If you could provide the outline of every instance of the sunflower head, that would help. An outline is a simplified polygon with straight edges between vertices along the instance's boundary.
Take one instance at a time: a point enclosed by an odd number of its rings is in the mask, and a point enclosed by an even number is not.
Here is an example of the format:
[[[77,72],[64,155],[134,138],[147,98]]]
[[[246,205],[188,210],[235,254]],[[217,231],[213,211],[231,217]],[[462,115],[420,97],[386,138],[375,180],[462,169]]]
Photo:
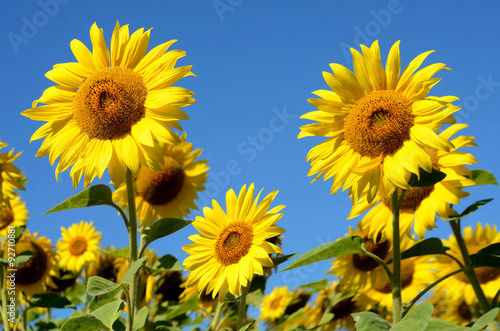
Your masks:
[[[0,153],[0,219],[3,219],[4,211],[9,214],[9,210],[5,211],[4,208],[8,208],[13,209],[8,205],[10,204],[9,200],[19,195],[15,190],[25,190],[23,184],[26,180],[23,174],[13,163],[23,152],[14,155],[14,148],[12,150],[6,153]],[[8,145],[8,144],[0,142],[0,149]]]
[[[51,164],[59,158],[55,176],[70,167],[74,186],[78,185],[81,178],[85,174],[84,186],[88,186],[96,176],[100,178],[108,168],[113,184],[118,185],[124,181],[127,168],[137,177],[140,166],[160,171],[162,153],[158,142],[173,144],[179,139],[170,128],[182,129],[177,121],[189,118],[180,108],[194,103],[192,91],[172,85],[185,76],[191,75],[191,66],[175,67],[177,60],[186,54],[181,50],[168,51],[174,40],[162,44],[147,52],[150,35],[150,30],[139,29],[130,35],[128,25],[122,26],[117,22],[108,48],[102,30],[94,23],[90,30],[92,52],[79,40],[74,39],[70,45],[77,62],[58,64],[45,75],[57,85],[47,88],[40,98],[33,103],[33,107],[21,113],[34,120],[47,122],[33,134],[32,140],[46,138],[36,156],[41,157],[48,155]]]
[[[226,197],[227,214],[214,199],[212,209],[204,207],[204,217],[198,216],[192,225],[201,233],[190,237],[194,243],[182,247],[190,256],[184,260],[185,269],[191,271],[187,286],[193,286],[197,284],[199,292],[212,292],[213,298],[218,294],[221,301],[227,291],[235,295],[240,295],[242,287],[247,286],[255,274],[260,275],[264,273],[263,267],[272,267],[273,263],[269,256],[282,250],[275,245],[265,240],[285,232],[282,228],[274,225],[283,215],[278,213],[284,206],[278,206],[268,210],[278,191],[272,192],[259,203],[260,192],[254,200],[254,185],[252,184],[247,188],[245,184],[241,189],[238,198],[232,189],[227,192]]]
[[[0,235],[7,236],[9,227],[16,227],[25,225],[28,220],[28,211],[25,202],[20,201],[20,197],[16,196],[8,200],[8,203],[4,205],[2,209],[3,213],[0,213]]]
[[[97,276],[116,282],[117,278],[118,272],[125,259],[124,258],[116,257],[106,254],[98,254],[94,261],[91,262],[88,269],[88,276]],[[108,251],[112,251],[115,249],[109,249]]]
[[[269,295],[265,296],[263,300],[261,305],[260,312],[261,319],[270,321],[278,319],[283,316],[287,307],[293,299],[293,294],[289,292],[288,288],[286,286],[282,287],[275,287]]]

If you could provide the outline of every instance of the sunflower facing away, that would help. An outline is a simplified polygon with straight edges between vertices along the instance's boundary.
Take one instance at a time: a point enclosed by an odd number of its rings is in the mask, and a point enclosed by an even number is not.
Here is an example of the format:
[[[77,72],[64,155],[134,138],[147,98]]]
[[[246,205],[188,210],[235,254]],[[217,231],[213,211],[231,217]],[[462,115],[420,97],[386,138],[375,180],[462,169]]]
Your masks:
[[[281,205],[268,210],[278,191],[274,191],[268,195],[259,203],[260,191],[254,200],[254,187],[253,183],[247,188],[245,184],[240,191],[238,198],[232,188],[226,193],[226,204],[227,214],[214,199],[213,208],[205,207],[203,211],[204,217],[197,216],[192,225],[201,233],[188,237],[195,243],[184,246],[183,250],[190,255],[184,260],[185,270],[191,271],[186,287],[197,285],[198,293],[211,292],[214,298],[218,294],[221,302],[227,290],[234,295],[240,295],[242,287],[247,286],[255,274],[264,275],[263,267],[272,267],[273,263],[268,254],[281,252],[280,248],[265,239],[284,233],[284,229],[274,225],[283,215],[278,212],[285,206]]]
[[[165,159],[161,164],[161,171],[155,171],[141,165],[138,175],[135,180],[137,216],[142,226],[148,226],[158,219],[169,217],[180,218],[186,217],[192,209],[198,209],[194,202],[198,197],[197,192],[204,190],[204,185],[207,176],[206,172],[209,168],[206,164],[209,160],[196,160],[201,153],[201,149],[192,150],[193,144],[186,142],[186,134],[184,133],[177,144],[173,145],[164,143],[159,144]],[[123,185],[113,193],[113,198],[123,210],[128,207],[127,190],[125,185]]]
[[[263,320],[276,320],[283,316],[287,307],[293,299],[293,293],[290,293],[287,286],[282,287],[275,287],[269,295],[265,296],[262,302],[260,310],[260,318]]]
[[[99,242],[101,241],[100,232],[96,232],[92,222],[89,223],[81,221],[80,223],[71,225],[68,229],[61,227],[62,236],[57,243],[57,248],[60,259],[59,264],[60,267],[74,273],[79,273],[87,262],[91,262],[96,259],[99,249]]]
[[[454,147],[449,152],[428,148],[424,148],[430,157],[433,169],[445,172],[446,178],[432,186],[411,188],[404,195],[400,213],[400,233],[411,236],[412,225],[418,237],[423,238],[427,230],[430,230],[435,227],[435,213],[441,217],[449,217],[459,215],[451,208],[450,204],[458,204],[460,199],[470,195],[460,189],[474,184],[471,171],[463,165],[471,165],[478,162],[471,154],[457,151],[458,148],[477,145],[473,142],[473,137],[467,136],[459,136],[453,139],[450,138],[463,128],[468,126],[464,124],[455,124],[440,133],[439,137],[450,140]],[[371,207],[374,206],[363,218],[361,222],[362,227],[368,230],[370,239],[379,236],[392,239],[391,206],[390,198],[386,194],[382,185],[378,195],[370,204],[366,199],[360,199],[354,204],[348,219],[358,216]],[[363,196],[368,193],[364,191]]]
[[[102,30],[94,23],[90,30],[92,52],[79,40],[73,39],[70,45],[77,62],[57,64],[45,76],[58,85],[47,88],[39,100],[33,101],[33,108],[24,111],[22,115],[38,121],[47,121],[32,135],[31,140],[45,138],[36,156],[41,157],[48,155],[51,165],[60,157],[56,170],[56,175],[72,166],[71,174],[75,188],[85,173],[84,187],[89,185],[96,176],[101,177],[107,167],[115,186],[123,182],[127,167],[137,177],[140,165],[159,171],[163,156],[158,141],[172,144],[179,140],[170,128],[182,129],[177,121],[189,118],[180,108],[196,102],[190,97],[194,94],[187,89],[171,86],[183,77],[191,75],[191,66],[175,67],[176,61],[186,53],[179,50],[166,51],[176,40],[164,43],[147,52],[151,30],[144,32],[142,27],[130,36],[128,25],[120,27],[117,22],[111,38],[110,49],[106,44]]]
[[[25,190],[22,184],[25,178],[20,170],[12,163],[23,153],[21,152],[14,155],[14,149],[6,153],[0,153],[0,218],[2,218],[3,212],[3,207],[8,199],[12,198],[18,195],[13,189],[21,190]],[[0,149],[9,145],[6,143],[2,143],[0,140]]]
[[[302,126],[298,138],[309,136],[321,136],[329,138],[310,150],[306,158],[312,166],[308,175],[317,174],[315,180],[323,176],[325,181],[333,176],[332,193],[336,193],[343,185],[343,190],[348,189],[353,202],[357,200],[366,188],[369,203],[374,199],[382,182],[387,194],[391,194],[396,187],[410,189],[408,183],[411,173],[419,174],[419,167],[430,173],[432,169],[432,160],[423,148],[432,148],[436,150],[449,151],[453,146],[448,140],[438,136],[433,130],[442,124],[455,122],[452,113],[460,109],[450,104],[458,98],[449,96],[441,97],[426,97],[432,87],[441,80],[432,76],[442,69],[447,69],[443,63],[432,64],[417,71],[424,60],[432,51],[426,52],[418,56],[401,72],[399,41],[394,44],[389,53],[385,68],[382,66],[378,41],[375,41],[369,48],[361,44],[362,54],[352,48],[354,73],[340,64],[330,64],[333,73],[323,72],[326,82],[332,90],[320,90],[312,92],[321,98],[307,100],[319,110],[305,114],[301,117],[318,122]]]
[[[21,202],[18,196],[9,200],[10,206],[4,205],[3,210],[3,214],[0,214],[0,236],[8,236],[8,227],[12,226],[15,227],[25,225],[28,220],[28,211],[25,205],[25,202]]]

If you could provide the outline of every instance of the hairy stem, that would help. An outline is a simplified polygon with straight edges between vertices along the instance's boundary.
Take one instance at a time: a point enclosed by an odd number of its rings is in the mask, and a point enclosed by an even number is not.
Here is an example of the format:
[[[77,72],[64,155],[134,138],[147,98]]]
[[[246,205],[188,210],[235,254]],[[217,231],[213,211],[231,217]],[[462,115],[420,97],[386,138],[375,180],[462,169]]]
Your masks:
[[[134,179],[130,169],[127,169],[126,178],[127,192],[129,216],[129,224],[128,228],[130,247],[130,265],[137,260],[137,221],[135,199]],[[136,309],[138,305],[137,296],[138,298],[138,274],[135,274],[129,288],[130,294],[130,303],[127,320],[127,331],[132,330],[133,321],[135,316]]]
[[[401,203],[405,192],[403,189],[400,198],[398,195],[398,189],[396,189],[392,195],[391,201],[393,236],[393,273],[391,282],[393,301],[393,325],[397,324],[402,318],[402,301],[401,292],[402,288],[401,277],[401,256],[400,237],[399,220]]]

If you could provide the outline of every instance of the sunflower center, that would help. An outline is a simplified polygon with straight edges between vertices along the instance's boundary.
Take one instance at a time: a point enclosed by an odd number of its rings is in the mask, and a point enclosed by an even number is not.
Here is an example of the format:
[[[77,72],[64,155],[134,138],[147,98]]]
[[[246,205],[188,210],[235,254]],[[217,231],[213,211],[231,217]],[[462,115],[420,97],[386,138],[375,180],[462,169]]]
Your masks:
[[[365,249],[369,252],[377,256],[384,261],[389,251],[390,246],[387,240],[380,242],[377,244],[370,239],[364,237],[363,241]],[[352,254],[352,261],[355,268],[361,271],[369,271],[374,269],[378,267],[379,263],[375,260],[368,256],[364,254]]]
[[[179,194],[182,189],[185,177],[185,173],[181,165],[174,159],[171,157],[167,156],[163,159],[165,160],[161,171],[154,171],[144,167],[140,168],[136,181],[136,193],[140,196],[147,202],[152,205],[163,205],[173,200]]]
[[[228,225],[220,234],[215,245],[215,258],[222,264],[226,266],[237,263],[239,262],[241,258],[247,255],[252,245],[253,237],[253,229],[247,222],[239,221]]]
[[[464,301],[458,307],[457,312],[459,316],[465,320],[469,321],[472,319],[472,315],[471,310],[469,305]]]
[[[412,284],[414,272],[414,267],[412,263],[408,262],[405,262],[401,269],[401,289],[404,289]],[[379,284],[374,287],[378,292],[385,293],[392,293],[391,281],[390,283],[390,281],[384,284]]]
[[[141,76],[137,73],[130,69],[117,66],[102,69],[86,79],[77,91],[73,104],[74,116],[74,120],[78,127],[92,139],[93,138],[104,140],[117,138],[125,134],[130,133],[131,127],[142,119],[145,115],[145,103],[147,92],[146,86]]]
[[[480,267],[474,269],[480,282],[480,283],[484,284],[497,279],[500,277],[500,269],[496,269],[491,267]],[[456,277],[461,281],[465,283],[469,283],[469,281],[467,277],[464,273],[459,273]]]
[[[406,140],[410,139],[410,130],[414,123],[414,117],[412,113],[412,104],[406,97],[399,92],[392,90],[375,90],[359,99],[357,103],[353,106],[344,123],[344,132],[346,141],[353,149],[356,152],[363,156],[375,157],[392,153],[398,150]]]
[[[21,264],[17,269],[15,282],[18,284],[26,286],[39,282],[43,277],[48,265],[47,256],[43,249],[35,243],[30,241],[31,242],[18,242],[16,245],[16,250],[18,254],[26,251],[30,251],[34,254],[29,260]]]
[[[11,224],[14,220],[14,215],[12,210],[8,207],[4,207],[3,210],[3,218],[0,219],[0,230],[2,230],[4,229]]]
[[[86,252],[87,248],[87,241],[84,237],[80,236],[71,239],[70,243],[69,244],[69,249],[70,253],[74,256],[79,256]]]
[[[334,305],[330,311],[330,312],[334,314],[334,320],[337,320],[345,317],[348,316],[355,311],[356,307],[354,300],[353,302],[353,297],[349,297],[349,298],[343,300]]]
[[[281,299],[280,298],[276,298],[271,301],[269,306],[272,311],[277,310],[280,306]]]

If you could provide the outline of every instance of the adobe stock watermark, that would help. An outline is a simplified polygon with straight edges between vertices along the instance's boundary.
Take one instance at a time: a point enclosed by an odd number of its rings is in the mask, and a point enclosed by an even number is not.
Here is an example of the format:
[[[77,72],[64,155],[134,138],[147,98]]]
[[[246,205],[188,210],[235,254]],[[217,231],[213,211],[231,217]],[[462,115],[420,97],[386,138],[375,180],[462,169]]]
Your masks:
[[[493,81],[493,76],[491,73],[486,76],[480,75],[477,78],[478,83],[474,89],[474,93],[467,96],[461,100],[454,103],[462,108],[459,112],[453,113],[458,123],[462,121],[470,116],[470,113],[474,112],[479,108],[481,101],[485,101],[486,99],[490,98],[493,93],[500,87],[500,81]]]
[[[241,142],[235,147],[237,154],[243,158],[243,160],[234,159],[228,160],[223,170],[209,171],[208,181],[205,184],[205,191],[199,192],[199,206],[206,206],[210,204],[211,199],[215,199],[220,194],[226,192],[231,182],[231,178],[238,175],[243,171],[245,164],[249,164],[255,160],[260,152],[264,150],[275,140],[276,136],[282,132],[289,126],[293,119],[297,118],[297,115],[288,112],[287,107],[281,109],[275,108],[271,111],[272,115],[266,126],[262,128],[255,133],[247,136],[245,140]]]
[[[224,15],[231,12],[244,1],[242,0],[214,0],[212,3],[214,9],[218,17],[221,22],[224,21]]]
[[[8,229],[7,242],[8,263],[7,272],[8,285],[7,290],[8,300],[7,307],[7,311],[8,321],[12,323],[16,322],[16,283],[16,272],[17,272],[15,260],[16,256],[15,245],[15,227],[9,225]]]
[[[58,13],[61,5],[67,4],[71,0],[40,0],[36,3],[41,9],[28,16],[24,16],[20,19],[22,23],[20,30],[16,33],[11,31],[6,35],[15,53],[19,53],[20,47],[21,45],[26,44],[38,34],[39,30],[47,25],[51,18],[55,17]]]
[[[352,56],[350,48],[358,49],[360,44],[368,46],[372,43],[381,32],[383,28],[386,28],[391,22],[393,17],[402,13],[404,8],[400,0],[388,0],[385,9],[371,10],[370,14],[373,19],[361,26],[355,26],[353,29],[355,33],[351,44],[343,40],[339,45],[340,49],[348,63],[352,63]]]

